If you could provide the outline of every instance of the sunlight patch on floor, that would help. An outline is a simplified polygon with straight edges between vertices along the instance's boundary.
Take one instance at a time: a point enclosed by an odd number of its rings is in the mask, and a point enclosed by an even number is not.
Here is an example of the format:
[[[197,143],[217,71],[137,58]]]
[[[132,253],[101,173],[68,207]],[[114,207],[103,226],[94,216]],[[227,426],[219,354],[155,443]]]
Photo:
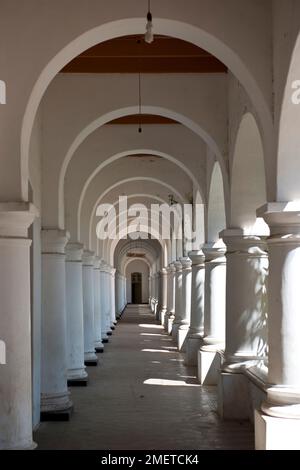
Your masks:
[[[179,386],[196,387],[200,387],[200,384],[186,383],[185,381],[177,380],[162,379],[150,378],[152,379],[148,379],[143,382],[146,385],[150,385],[169,386]]]

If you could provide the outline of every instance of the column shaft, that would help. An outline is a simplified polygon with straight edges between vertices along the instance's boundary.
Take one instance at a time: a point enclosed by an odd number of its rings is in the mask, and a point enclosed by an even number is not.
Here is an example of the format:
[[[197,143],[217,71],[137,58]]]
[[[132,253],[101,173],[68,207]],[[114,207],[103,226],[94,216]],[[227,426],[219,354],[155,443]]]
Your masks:
[[[97,365],[98,361],[97,355],[95,354],[94,337],[94,252],[93,252],[87,250],[83,252],[83,303],[84,325],[84,359],[86,365]]]
[[[268,224],[271,232],[268,242],[270,265],[270,272],[268,282],[268,330],[269,348],[268,371],[268,384],[274,384],[267,387],[267,399],[255,413],[255,444],[257,450],[300,450],[300,353],[300,318],[299,314],[300,296],[299,282],[300,276],[300,225],[299,220],[300,212],[299,207],[293,207],[294,212],[287,211],[288,203],[271,203],[263,207],[259,212]]]
[[[204,294],[205,272],[204,255],[202,251],[193,251],[188,254],[192,262],[192,287],[191,310],[191,320],[187,340],[186,356],[185,361],[187,365],[197,366],[198,353],[203,340],[204,328]]]
[[[32,439],[32,394],[31,371],[31,322],[30,299],[30,248],[31,242],[28,238],[28,229],[37,214],[36,210],[31,204],[23,203],[2,203],[0,209],[0,297],[1,301],[0,310],[0,347],[1,351],[0,360],[0,449],[4,450],[15,449],[28,449],[36,447]]]
[[[66,301],[67,323],[67,362],[68,372],[67,370],[68,385],[87,384],[87,374],[85,370],[84,359],[84,342],[83,319],[83,302],[82,279],[82,263],[83,245],[79,243],[68,243],[66,247]]]
[[[94,344],[96,352],[103,352],[102,334],[101,325],[101,313],[100,290],[100,258],[96,256],[94,263],[94,325],[95,329],[94,334]]]
[[[67,386],[67,347],[66,340],[67,336],[66,325],[66,290],[65,247],[69,236],[67,232],[53,229],[51,230],[42,230],[42,346],[41,401],[41,419],[51,419],[58,411],[62,417],[62,412],[65,412],[65,419],[68,419],[68,415],[72,407]]]
[[[227,248],[227,275],[225,360],[222,365],[221,378],[219,382],[219,412],[224,418],[233,419],[248,419],[250,405],[243,396],[247,389],[247,383],[243,371],[244,367],[248,367],[263,358],[266,353],[266,280],[268,272],[268,258],[265,239],[252,235],[244,235],[241,230],[234,229],[223,232],[223,239]]]
[[[216,385],[218,381],[219,372],[221,364],[221,357],[216,353],[220,350],[223,350],[225,346],[225,322],[226,300],[226,269],[225,246],[216,246],[213,244],[206,244],[203,248],[205,259],[205,291],[204,314],[204,334],[202,343],[198,357],[198,377],[201,384],[212,385]]]
[[[182,291],[181,310],[180,323],[178,329],[178,340],[177,344],[180,351],[186,351],[186,340],[190,324],[191,310],[191,298],[192,276],[192,263],[191,258],[185,257],[180,259],[182,266]]]

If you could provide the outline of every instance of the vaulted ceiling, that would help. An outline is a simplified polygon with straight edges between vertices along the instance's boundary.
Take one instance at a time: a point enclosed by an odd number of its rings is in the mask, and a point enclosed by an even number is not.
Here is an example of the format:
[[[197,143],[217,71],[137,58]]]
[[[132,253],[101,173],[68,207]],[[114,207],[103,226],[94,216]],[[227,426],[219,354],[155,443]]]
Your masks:
[[[156,35],[153,43],[147,45],[142,35],[136,35],[112,39],[97,45],[87,50],[74,59],[62,69],[63,73],[169,73],[226,73],[227,69],[225,65],[212,55],[204,50],[190,43],[177,39],[165,36]]]

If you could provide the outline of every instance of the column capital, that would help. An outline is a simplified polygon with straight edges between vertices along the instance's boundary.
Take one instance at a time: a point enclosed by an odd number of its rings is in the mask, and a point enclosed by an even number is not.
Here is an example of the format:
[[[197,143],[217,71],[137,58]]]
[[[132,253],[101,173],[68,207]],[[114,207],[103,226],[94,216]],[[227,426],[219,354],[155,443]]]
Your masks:
[[[176,268],[174,262],[173,262],[169,264],[169,267],[170,273],[174,273],[176,272]]]
[[[251,235],[246,235],[242,229],[238,228],[232,228],[234,229],[223,230],[220,234],[226,246],[226,250],[227,254],[234,253],[246,254],[247,256],[256,257],[267,256],[266,250],[267,244],[267,236]]]
[[[73,262],[81,262],[82,260],[84,245],[78,242],[68,242],[66,246],[66,261]]]
[[[101,259],[100,260],[99,256],[95,256],[94,259],[94,269],[100,269],[100,265]]]
[[[95,253],[93,251],[85,250],[84,249],[82,257],[83,265],[88,266],[94,266],[94,261]]]
[[[187,270],[191,270],[192,262],[192,260],[188,257],[183,257],[179,259],[181,260],[180,261],[182,265],[182,269],[183,271]]]
[[[182,270],[182,264],[180,260],[176,260],[174,263],[174,266],[176,270],[176,272],[181,272]]]
[[[276,202],[274,203],[268,203],[261,207],[257,211],[257,216],[262,217],[269,226],[270,230],[270,238],[268,241],[273,238],[280,238],[280,235],[284,235],[289,234],[289,237],[285,238],[281,238],[282,242],[295,241],[300,238],[300,202]]]
[[[170,268],[167,267],[165,267],[161,269],[161,275],[166,276],[168,273],[168,269]]]
[[[31,225],[36,217],[38,217],[39,213],[37,209],[33,204],[25,202],[9,202],[5,203],[0,203],[0,237],[6,237],[27,238],[28,234],[28,229]]]
[[[203,265],[205,261],[205,256],[202,250],[194,250],[190,252],[189,253],[189,258],[190,258],[192,262],[192,266],[201,265]]]
[[[102,259],[100,259],[100,268],[101,272],[104,272],[106,270],[107,266],[106,262]]]
[[[217,260],[218,261],[226,261],[225,257],[226,251],[226,247],[222,240],[222,242],[220,243],[206,243],[202,248],[203,252],[205,256],[205,261],[208,262]]]
[[[49,253],[54,254],[65,254],[65,249],[70,236],[69,232],[64,230],[56,229],[42,229],[41,235],[42,247],[42,253],[45,254]]]

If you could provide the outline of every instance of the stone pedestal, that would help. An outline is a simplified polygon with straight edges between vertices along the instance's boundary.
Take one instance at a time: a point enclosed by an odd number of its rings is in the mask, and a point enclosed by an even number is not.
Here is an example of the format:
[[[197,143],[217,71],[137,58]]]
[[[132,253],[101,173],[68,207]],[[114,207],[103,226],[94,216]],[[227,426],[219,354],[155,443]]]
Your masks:
[[[103,260],[101,260],[100,267],[100,293],[101,325],[102,341],[104,344],[109,342],[109,338],[107,334],[108,331],[110,331],[109,323],[108,321],[106,307],[107,302],[106,301],[107,292],[106,291],[107,288],[106,283],[106,275],[105,273],[106,265]]]
[[[299,282],[300,274],[300,207],[286,203],[270,203],[257,212],[263,217],[270,228],[270,237],[267,241],[268,245],[270,269],[268,284],[268,335],[269,339],[268,382],[273,385],[267,389],[267,398],[255,415],[255,434],[256,448],[264,450],[300,450],[300,318],[299,314],[300,296]]]
[[[98,363],[98,359],[95,353],[94,336],[94,252],[84,250],[82,260],[83,264],[82,268],[83,270],[83,308],[84,330],[84,361],[86,366],[96,366]]]
[[[202,344],[204,331],[204,293],[205,271],[205,263],[204,265],[205,258],[204,253],[202,251],[193,251],[188,254],[192,262],[192,284],[191,307],[191,319],[187,339],[185,363],[191,366],[197,366],[198,357],[198,353]]]
[[[165,322],[165,317],[167,313],[167,304],[168,284],[167,286],[168,280],[168,272],[166,268],[161,269],[161,277],[160,275],[161,283],[161,303],[162,301],[160,312],[160,321],[163,326]]]
[[[198,356],[198,378],[200,383],[204,385],[217,385],[220,371],[220,357],[216,351],[224,348],[225,340],[225,313],[226,291],[226,269],[225,246],[212,244],[206,244],[203,248],[203,252],[205,256],[205,291],[204,314],[204,332],[203,341]]]
[[[166,324],[165,328],[169,335],[173,334],[172,333],[173,324],[175,316],[175,276],[176,270],[175,266],[172,262],[169,266],[169,281],[168,302],[168,313],[166,316]]]
[[[176,342],[177,344],[178,335],[178,331],[180,324],[181,320],[182,302],[182,265],[180,261],[179,260],[173,263],[176,270],[175,275],[175,309],[173,322],[172,327],[172,337]]]
[[[56,420],[58,415],[62,419],[68,420],[72,409],[72,404],[67,386],[67,347],[66,340],[67,336],[66,325],[66,288],[65,249],[69,236],[67,232],[56,229],[42,229],[42,359],[41,363],[42,367],[41,374],[41,420]]]
[[[178,329],[177,344],[179,351],[186,351],[186,342],[190,324],[191,310],[191,298],[192,276],[192,262],[190,258],[186,257],[180,259],[182,267],[182,299],[180,321]]]
[[[266,321],[267,317],[266,304],[266,280],[268,273],[268,257],[265,237],[243,235],[242,230],[234,229],[222,232],[227,249],[227,276],[225,360],[222,366],[222,371],[220,381],[220,392],[223,396],[222,401],[224,410],[220,410],[221,415],[229,419],[247,419],[249,415],[248,405],[245,396],[241,392],[240,385],[244,377],[237,377],[244,367],[250,367],[254,361],[260,361],[266,354]],[[226,379],[226,386],[221,383]],[[232,397],[236,397],[233,404]],[[236,410],[240,410],[239,415]]]
[[[94,345],[96,352],[100,353],[103,352],[104,347],[102,341],[101,318],[101,313],[100,290],[100,258],[96,255],[94,262]]]
[[[88,377],[85,369],[84,360],[84,343],[83,320],[83,292],[82,287],[83,283],[82,276],[82,263],[83,245],[79,243],[68,243],[66,247],[66,301],[67,323],[67,377],[69,386],[86,385]]]
[[[114,267],[110,267],[109,274],[109,282],[110,302],[110,326],[113,331],[115,329],[116,321],[116,315],[115,294],[115,275],[116,271]]]
[[[0,368],[0,450],[31,449],[36,446],[32,439],[32,394],[31,371],[31,322],[30,299],[30,248],[31,242],[28,238],[28,230],[38,212],[30,203],[0,203],[0,338],[1,345]]]

